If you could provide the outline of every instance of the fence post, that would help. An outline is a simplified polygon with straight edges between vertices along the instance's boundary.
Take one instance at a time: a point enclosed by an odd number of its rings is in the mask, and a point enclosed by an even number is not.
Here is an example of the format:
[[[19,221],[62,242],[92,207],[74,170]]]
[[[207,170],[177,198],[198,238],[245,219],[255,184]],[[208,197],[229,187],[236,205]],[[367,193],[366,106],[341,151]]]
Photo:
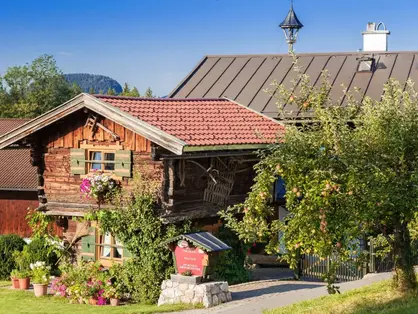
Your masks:
[[[369,271],[371,273],[375,273],[376,271],[376,263],[374,249],[373,241],[371,240],[368,242],[369,246],[369,252],[370,256]]]
[[[298,260],[296,269],[294,271],[294,279],[296,280],[300,280],[301,275],[302,271],[302,258],[300,253],[300,249],[297,249],[296,256],[297,260]]]

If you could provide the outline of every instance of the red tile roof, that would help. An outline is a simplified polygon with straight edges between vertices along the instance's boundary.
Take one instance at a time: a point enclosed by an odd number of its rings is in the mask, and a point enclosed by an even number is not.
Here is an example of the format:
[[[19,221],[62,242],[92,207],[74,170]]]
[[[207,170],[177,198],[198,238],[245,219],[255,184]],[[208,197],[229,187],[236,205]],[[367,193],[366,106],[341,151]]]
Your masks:
[[[239,145],[244,144],[263,144],[275,142],[278,136],[284,132],[284,126],[273,120],[227,99],[174,99],[154,98],[148,99],[101,95],[93,95],[97,98],[116,107],[145,122],[156,127],[169,134],[182,140],[189,146]]]
[[[37,177],[36,168],[31,165],[30,158],[30,149],[26,148],[17,148],[13,147],[0,150],[0,189],[10,189],[14,190],[23,189],[37,189]],[[0,118],[0,135],[4,134],[14,129],[30,120],[27,119],[8,119]]]

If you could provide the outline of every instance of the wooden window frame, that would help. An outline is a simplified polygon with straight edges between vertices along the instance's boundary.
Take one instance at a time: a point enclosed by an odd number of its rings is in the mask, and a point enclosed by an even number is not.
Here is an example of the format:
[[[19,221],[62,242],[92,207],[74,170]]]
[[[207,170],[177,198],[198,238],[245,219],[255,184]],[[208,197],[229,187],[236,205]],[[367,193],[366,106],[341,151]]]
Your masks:
[[[116,238],[112,235],[110,233],[111,239],[111,244],[103,244],[101,240],[102,236],[104,236],[104,234],[100,233],[97,229],[96,232],[96,245],[95,243],[96,249],[96,260],[98,260],[102,265],[106,267],[110,267],[112,264],[117,263],[122,264],[124,260],[124,246],[122,245],[117,245],[116,242]],[[101,256],[101,249],[104,247],[110,247],[110,257],[105,257]],[[114,256],[114,252],[117,248],[121,248],[122,250],[121,256],[122,257],[118,258],[112,257]]]
[[[115,170],[115,166],[113,170],[106,170],[105,167],[106,164],[111,164],[115,165],[115,159],[112,161],[105,162],[107,161],[104,159],[105,155],[110,153],[114,154],[114,159],[116,156],[116,150],[110,149],[104,149],[97,147],[98,148],[86,149],[86,160],[89,160],[88,161],[87,165],[88,169],[87,173],[93,173],[94,171],[98,171],[98,170],[104,173],[113,173]],[[90,159],[91,153],[101,153],[101,160],[94,160]],[[99,164],[100,162],[101,168],[102,169],[92,169],[93,164]]]
[[[109,174],[113,174],[115,170],[105,170],[105,166],[106,162],[104,159],[105,153],[113,153],[115,157],[114,161],[107,162],[107,164],[116,164],[116,150],[123,150],[122,145],[118,144],[106,146],[107,145],[95,145],[83,143],[80,145],[80,149],[85,149],[86,154],[85,158],[86,162],[86,174],[94,173],[98,169],[92,169],[92,165],[96,163],[100,163],[102,168],[98,171]],[[101,152],[101,161],[90,160],[90,156],[92,152]]]

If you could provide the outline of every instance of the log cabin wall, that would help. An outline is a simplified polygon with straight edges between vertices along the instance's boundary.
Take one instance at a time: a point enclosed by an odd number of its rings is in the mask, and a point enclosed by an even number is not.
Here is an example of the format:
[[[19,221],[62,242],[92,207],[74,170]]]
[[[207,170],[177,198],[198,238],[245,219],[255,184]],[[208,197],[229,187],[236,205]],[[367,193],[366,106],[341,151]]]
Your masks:
[[[31,237],[31,230],[28,225],[25,218],[26,217],[28,208],[34,209],[38,207],[38,197],[36,191],[0,191],[0,234],[15,234],[24,237]],[[62,236],[62,229],[54,223],[54,231],[58,236]]]
[[[43,174],[46,197],[48,201],[58,202],[77,203],[90,202],[80,198],[80,186],[83,176],[71,174],[70,151],[73,148],[79,148],[81,143],[89,145],[102,146],[108,146],[118,144],[122,146],[124,150],[130,150],[133,154],[132,161],[134,170],[143,167],[151,168],[155,172],[155,176],[162,180],[161,176],[162,172],[162,163],[151,159],[151,142],[145,138],[108,119],[100,119],[97,121],[119,136],[119,140],[117,142],[111,134],[106,132],[99,127],[93,137],[91,128],[85,125],[88,114],[80,111],[63,119],[41,131],[38,136],[43,139],[44,153],[44,166],[45,170]],[[129,187],[130,179],[124,178],[122,184],[124,188]]]

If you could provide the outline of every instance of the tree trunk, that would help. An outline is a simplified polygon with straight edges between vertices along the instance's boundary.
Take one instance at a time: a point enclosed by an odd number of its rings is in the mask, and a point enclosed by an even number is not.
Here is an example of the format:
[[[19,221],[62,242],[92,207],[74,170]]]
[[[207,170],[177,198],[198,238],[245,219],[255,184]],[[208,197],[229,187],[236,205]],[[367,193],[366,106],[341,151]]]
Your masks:
[[[394,254],[394,268],[395,266],[394,284],[397,290],[401,292],[408,292],[413,291],[416,287],[416,276],[414,270],[414,262],[412,257],[411,246],[411,240],[409,231],[406,223],[400,223],[395,227],[393,248]]]

